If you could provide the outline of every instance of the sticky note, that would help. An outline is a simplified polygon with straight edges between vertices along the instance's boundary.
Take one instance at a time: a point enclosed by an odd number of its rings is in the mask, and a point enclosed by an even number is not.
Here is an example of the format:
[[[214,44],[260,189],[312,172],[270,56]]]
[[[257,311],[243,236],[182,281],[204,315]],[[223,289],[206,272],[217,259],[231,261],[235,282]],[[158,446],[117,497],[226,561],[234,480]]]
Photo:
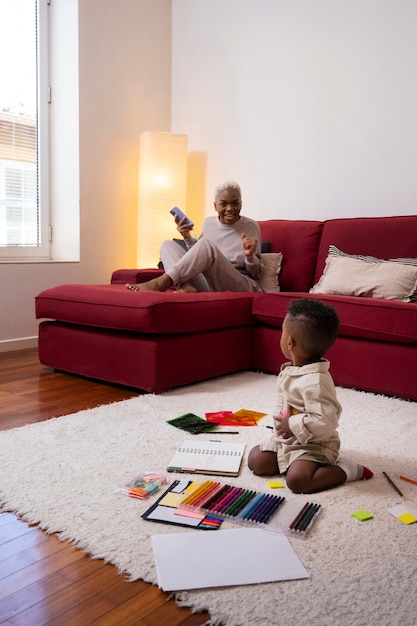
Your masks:
[[[285,484],[280,481],[267,481],[267,485],[272,489],[279,488],[283,488]]]
[[[415,516],[411,513],[408,512],[398,516],[398,519],[404,523],[406,524],[410,524],[415,522],[417,521],[417,517]]]
[[[183,495],[178,493],[168,492],[159,502],[159,504],[164,506],[176,508],[183,497]]]
[[[417,522],[417,511],[406,508],[404,505],[398,505],[388,510],[388,512],[398,519],[398,520],[407,525]]]
[[[364,521],[368,520],[373,519],[373,515],[365,510],[362,509],[351,513],[351,515],[360,521]]]

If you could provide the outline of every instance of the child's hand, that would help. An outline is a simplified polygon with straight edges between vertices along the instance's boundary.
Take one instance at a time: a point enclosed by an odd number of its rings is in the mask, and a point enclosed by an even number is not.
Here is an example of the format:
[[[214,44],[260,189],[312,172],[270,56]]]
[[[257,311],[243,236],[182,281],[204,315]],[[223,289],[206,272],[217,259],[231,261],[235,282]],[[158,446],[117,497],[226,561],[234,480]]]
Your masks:
[[[289,418],[292,413],[291,407],[288,405],[288,409],[281,412],[281,414],[273,416],[273,418],[275,421],[275,429],[278,435],[285,439],[290,438],[293,434],[289,427]]]

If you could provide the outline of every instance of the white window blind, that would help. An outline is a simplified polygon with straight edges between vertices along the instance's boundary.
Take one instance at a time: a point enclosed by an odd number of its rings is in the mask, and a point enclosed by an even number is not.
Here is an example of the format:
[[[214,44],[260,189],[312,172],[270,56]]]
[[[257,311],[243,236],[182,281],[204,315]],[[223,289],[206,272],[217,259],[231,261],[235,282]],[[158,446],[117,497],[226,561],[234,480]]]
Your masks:
[[[46,144],[47,125],[42,125],[41,120],[46,119],[43,109],[47,109],[47,67],[45,49],[47,42],[47,0],[0,0],[0,54],[2,69],[2,79],[0,83],[0,260],[10,257],[14,259],[47,256],[47,235],[48,210],[42,182],[46,173],[47,158],[42,162],[41,146]]]

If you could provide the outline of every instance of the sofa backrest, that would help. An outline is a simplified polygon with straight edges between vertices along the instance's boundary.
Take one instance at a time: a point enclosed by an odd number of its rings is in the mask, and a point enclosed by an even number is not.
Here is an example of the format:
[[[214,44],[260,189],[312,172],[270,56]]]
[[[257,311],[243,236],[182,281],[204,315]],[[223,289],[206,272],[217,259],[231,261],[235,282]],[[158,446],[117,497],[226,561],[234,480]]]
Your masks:
[[[408,216],[347,218],[329,220],[324,222],[317,258],[317,262],[314,275],[314,283],[316,283],[322,274],[330,245],[334,245],[343,251],[349,254],[369,255],[383,259],[398,258],[417,258],[417,214]]]
[[[312,286],[314,273],[323,225],[323,222],[306,220],[278,220],[259,221],[262,238],[262,241],[270,244],[270,252],[281,252],[283,256],[282,266],[279,276],[279,280],[281,291],[306,292]]]

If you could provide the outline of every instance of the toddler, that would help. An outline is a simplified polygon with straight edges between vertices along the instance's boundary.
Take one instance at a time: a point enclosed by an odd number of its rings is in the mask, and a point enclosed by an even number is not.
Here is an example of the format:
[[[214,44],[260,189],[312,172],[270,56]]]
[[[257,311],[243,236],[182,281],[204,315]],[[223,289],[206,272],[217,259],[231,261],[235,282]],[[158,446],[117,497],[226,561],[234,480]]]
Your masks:
[[[295,493],[312,493],[335,487],[345,482],[372,478],[373,473],[366,467],[339,456],[340,441],[337,429],[341,406],[337,400],[335,387],[329,371],[330,362],[322,357],[336,339],[340,322],[335,309],[319,300],[311,298],[301,298],[292,301],[283,322],[280,345],[282,352],[289,362],[283,364],[277,379],[278,391],[278,402],[274,418],[274,434],[253,448],[249,453],[248,466],[255,474],[267,476],[286,473],[287,486]]]

